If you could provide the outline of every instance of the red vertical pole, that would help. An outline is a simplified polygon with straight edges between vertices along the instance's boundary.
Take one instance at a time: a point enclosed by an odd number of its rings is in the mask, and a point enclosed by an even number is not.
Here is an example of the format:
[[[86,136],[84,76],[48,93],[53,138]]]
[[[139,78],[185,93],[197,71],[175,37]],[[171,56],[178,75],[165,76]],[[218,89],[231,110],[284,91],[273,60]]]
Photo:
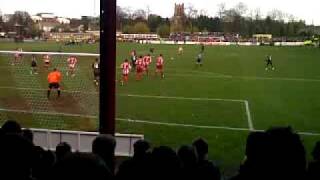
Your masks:
[[[115,116],[116,110],[115,106],[116,102],[115,97],[115,90],[116,68],[116,0],[100,0],[100,63],[100,98],[99,131],[102,134],[108,134],[115,135]]]

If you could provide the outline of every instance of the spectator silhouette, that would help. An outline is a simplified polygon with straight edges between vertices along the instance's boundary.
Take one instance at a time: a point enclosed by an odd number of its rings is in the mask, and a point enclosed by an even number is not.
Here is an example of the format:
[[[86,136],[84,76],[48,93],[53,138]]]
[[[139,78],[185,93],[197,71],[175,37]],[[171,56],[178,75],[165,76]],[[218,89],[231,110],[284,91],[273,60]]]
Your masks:
[[[0,128],[0,139],[4,134],[4,130],[3,132],[2,128]]]
[[[76,153],[74,154],[70,154],[68,155],[60,161],[56,163],[56,164],[53,168],[52,172],[51,177],[52,180],[83,180],[112,180],[113,178],[111,173],[101,158],[92,154]]]
[[[20,124],[15,121],[11,120],[7,121],[6,121],[2,127],[2,130],[4,134],[20,134],[21,136],[22,130]]]
[[[45,151],[42,147],[38,146],[34,146],[33,151],[33,156],[32,169],[32,173],[33,177],[39,180],[47,179],[48,174],[44,174],[48,172],[48,171],[44,165],[44,157]]]
[[[199,138],[193,142],[193,147],[195,148],[197,155],[198,159],[197,170],[198,179],[207,180],[205,179],[216,180],[220,180],[221,177],[219,168],[215,166],[213,162],[209,161],[207,155],[208,157],[208,145],[206,141],[201,138]]]
[[[320,141],[318,142],[317,142],[312,153],[313,159],[313,161],[309,163],[308,168],[308,180],[319,180],[320,178]]]
[[[267,180],[273,179],[276,180],[281,180],[285,179],[292,180],[301,180],[305,179],[306,163],[305,150],[298,134],[293,133],[292,129],[288,127],[289,128],[273,128],[268,130],[264,133],[251,133],[248,138],[247,143],[246,155],[246,159],[244,163],[240,169],[239,175],[232,179],[243,180],[241,179],[250,180],[256,179]]]
[[[181,171],[180,178],[183,179],[197,179],[197,166],[198,160],[197,155],[193,146],[186,146],[182,146],[178,149],[178,153],[177,153],[181,163]]]
[[[138,140],[134,145],[134,156],[131,158],[123,162],[120,166],[117,175],[117,179],[121,180],[130,179],[148,179],[149,177],[148,172],[149,174],[150,160],[150,156],[149,152],[150,146],[149,142],[144,140]]]
[[[14,134],[9,134],[12,132],[17,132],[7,127],[6,132],[10,132],[10,133],[1,137],[0,141],[1,145],[0,152],[0,179],[13,179],[26,180],[31,179],[31,173],[32,161],[33,153],[32,155],[33,147],[32,143],[20,135]]]
[[[61,142],[61,143],[57,145],[56,150],[56,155],[57,161],[59,161],[67,155],[71,153],[71,147],[68,143],[64,142]]]
[[[268,144],[268,137],[266,133],[264,132],[253,132],[251,133],[250,133],[247,139],[245,154],[245,158],[244,163],[240,166],[240,170],[238,175],[232,179],[234,180],[238,180],[246,179],[250,180],[257,179],[262,179],[266,177],[267,177],[266,173],[269,173],[265,170],[268,169],[267,161],[268,161],[267,157],[269,145]]]
[[[153,152],[152,150],[151,161],[152,165],[151,166],[151,173],[152,177],[149,178],[153,179],[157,179],[161,180],[166,179],[177,179],[179,178],[180,166],[179,158],[178,157],[174,150],[173,151],[170,147],[164,146],[159,146],[161,147],[154,148]]]
[[[298,180],[305,179],[306,167],[306,159],[305,150],[303,145],[298,134],[294,133],[292,129],[290,127],[286,128],[278,128],[268,129],[267,133],[270,139],[270,153],[267,158],[270,160],[269,166],[271,171],[270,172],[271,178],[286,179],[294,180],[296,179]]]
[[[23,132],[22,133],[23,137],[24,137],[29,140],[29,141],[33,143],[33,136],[34,138],[33,133],[30,129],[25,129],[21,131]]]
[[[113,174],[114,172],[115,157],[114,153],[116,145],[116,142],[114,137],[110,135],[100,135],[93,141],[92,148],[92,152],[97,155],[101,157],[104,161],[107,166],[111,171]]]

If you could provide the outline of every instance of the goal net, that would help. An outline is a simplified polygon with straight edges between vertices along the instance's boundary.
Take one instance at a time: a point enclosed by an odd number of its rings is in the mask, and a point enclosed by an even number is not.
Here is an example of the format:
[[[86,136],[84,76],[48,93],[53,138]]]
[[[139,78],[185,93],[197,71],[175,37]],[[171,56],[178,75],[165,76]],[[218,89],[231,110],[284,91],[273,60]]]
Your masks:
[[[41,52],[27,52],[5,51],[0,51],[0,124],[9,119],[13,119],[18,121],[26,127],[54,129],[60,130],[61,129],[76,130],[95,131],[97,128],[99,108],[98,93],[98,87],[94,80],[92,65],[97,57],[98,59],[100,54],[77,53]],[[49,99],[47,98],[48,82],[48,74],[55,68],[62,73],[62,79],[60,84],[61,88],[61,97],[58,98],[56,89],[52,91]],[[70,70],[68,60],[71,57],[77,58],[77,62],[74,71],[74,76]],[[49,56],[50,60],[50,65],[46,68],[45,56]],[[32,68],[32,61],[34,58],[36,62],[36,68]]]

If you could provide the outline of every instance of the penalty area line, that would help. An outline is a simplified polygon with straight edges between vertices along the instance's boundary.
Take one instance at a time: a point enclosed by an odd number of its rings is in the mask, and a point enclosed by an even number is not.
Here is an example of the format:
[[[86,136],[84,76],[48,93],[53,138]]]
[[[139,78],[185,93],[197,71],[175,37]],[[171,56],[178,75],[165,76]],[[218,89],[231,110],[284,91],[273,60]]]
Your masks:
[[[122,121],[132,123],[148,124],[153,125],[158,125],[174,127],[184,127],[188,128],[205,129],[220,129],[224,130],[241,131],[250,131],[249,129],[245,128],[237,128],[222,126],[208,126],[202,125],[184,124],[176,123],[158,122],[154,121],[138,120],[129,119],[121,118],[117,118],[116,117],[117,121]]]
[[[247,128],[238,128],[222,126],[210,126],[200,125],[186,124],[174,123],[160,122],[143,120],[139,120],[120,118],[116,118],[117,121],[119,121],[131,123],[135,123],[146,124],[162,126],[175,127],[193,128],[200,129],[217,129],[233,131],[237,131],[258,132],[263,132],[263,130],[251,130]],[[30,114],[51,115],[56,115],[73,117],[94,118],[98,118],[98,116],[85,115],[81,114],[62,113],[52,112],[41,112],[22,110],[18,110],[10,109],[0,108],[0,111],[6,112],[21,113]],[[310,136],[320,136],[320,133],[302,132],[297,132],[301,135]]]
[[[232,99],[228,99],[212,98],[200,98],[184,97],[168,96],[160,96],[146,95],[142,95],[126,94],[118,94],[121,96],[132,97],[141,98],[145,98],[162,99],[168,99],[183,100],[200,101],[217,101],[234,102],[239,102],[243,103],[246,101],[244,100]]]
[[[253,122],[249,106],[249,102],[247,100],[231,99],[211,98],[198,98],[186,97],[166,96],[160,96],[146,95],[126,94],[118,94],[118,96],[123,97],[143,98],[162,99],[168,99],[181,100],[200,101],[213,101],[232,102],[237,102],[244,103],[248,124],[250,130],[254,130]],[[6,87],[2,86],[2,88],[0,85],[0,89],[8,89],[27,90],[42,91],[46,91],[46,89],[26,88]],[[96,95],[99,93],[93,92],[86,92],[76,91],[66,90],[62,90],[63,92],[72,93],[80,93]]]

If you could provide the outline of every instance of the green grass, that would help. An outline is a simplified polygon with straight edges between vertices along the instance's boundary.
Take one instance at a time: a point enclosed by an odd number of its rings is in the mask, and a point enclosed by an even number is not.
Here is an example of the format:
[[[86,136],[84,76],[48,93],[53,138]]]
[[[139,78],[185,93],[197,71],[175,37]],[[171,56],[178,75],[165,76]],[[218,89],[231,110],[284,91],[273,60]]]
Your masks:
[[[169,145],[175,148],[182,144],[190,144],[196,137],[203,137],[207,139],[210,145],[210,158],[215,159],[222,168],[225,174],[230,175],[235,171],[243,159],[245,143],[248,131],[202,128],[197,126],[218,126],[248,129],[248,121],[244,102],[209,100],[210,99],[243,100],[249,102],[254,128],[261,130],[274,126],[291,126],[298,131],[320,133],[320,96],[318,92],[320,88],[320,49],[305,47],[206,47],[204,58],[204,66],[200,68],[195,68],[195,58],[201,47],[195,46],[184,46],[184,53],[181,57],[177,55],[178,46],[170,45],[152,45],[155,49],[155,55],[162,53],[165,58],[165,72],[166,77],[163,81],[159,77],[149,76],[138,82],[134,81],[134,73],[131,74],[129,84],[124,87],[117,85],[117,118],[139,120],[151,122],[196,125],[187,127],[181,126],[169,126],[139,122],[133,122],[117,121],[117,131],[121,133],[128,133],[143,134],[155,145]],[[21,109],[68,113],[80,113],[84,115],[97,115],[98,100],[96,95],[88,93],[97,91],[92,82],[92,75],[90,67],[93,58],[80,58],[80,70],[75,78],[64,77],[63,89],[80,91],[84,93],[64,93],[64,98],[60,101],[54,99],[48,102],[45,97],[45,91],[6,89],[0,89],[0,108],[13,109]],[[60,129],[83,130],[95,131],[97,127],[97,120],[88,118],[69,118],[62,116],[0,112],[0,121],[10,118],[18,119],[26,127]],[[47,85],[46,80],[46,72],[42,70],[38,76],[28,75],[30,58],[26,58],[25,62],[19,66],[12,67],[8,65],[8,56],[0,56],[0,86],[45,89]],[[98,45],[88,45],[64,47],[54,43],[26,43],[22,44],[6,43],[0,43],[0,50],[13,50],[18,47],[22,47],[26,51],[56,51],[60,49],[67,52],[85,52],[98,53]],[[139,55],[148,53],[150,45],[127,44],[119,43],[117,50],[117,63],[118,67],[125,58],[129,58],[129,54],[132,49],[136,49]],[[264,71],[265,57],[268,53],[272,55],[276,67],[275,71]],[[309,154],[314,144],[320,136],[302,136]],[[64,71],[64,60],[60,59],[53,63]],[[160,96],[165,98],[128,97],[127,94],[148,96]],[[190,98],[202,98],[201,100],[179,99],[179,97]],[[118,69],[117,80],[121,77],[121,73]],[[150,69],[154,73],[154,63]],[[175,99],[164,97],[177,97]]]

